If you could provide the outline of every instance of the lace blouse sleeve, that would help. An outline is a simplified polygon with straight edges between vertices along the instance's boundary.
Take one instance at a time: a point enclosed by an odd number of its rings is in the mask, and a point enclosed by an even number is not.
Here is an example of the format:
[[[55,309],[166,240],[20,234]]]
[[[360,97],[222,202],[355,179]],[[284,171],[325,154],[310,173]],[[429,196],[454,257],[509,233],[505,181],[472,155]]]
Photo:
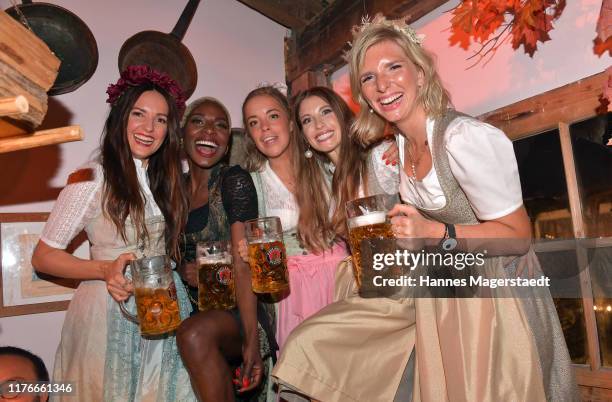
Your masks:
[[[221,188],[222,201],[228,217],[230,225],[236,222],[243,222],[250,219],[254,219],[258,217],[258,207],[256,190],[250,174],[240,167],[236,165],[228,169],[223,178],[222,189]]]
[[[95,215],[99,209],[99,196],[102,184],[101,173],[97,171],[100,166],[91,164],[78,169],[69,176],[67,184],[61,192],[45,225],[40,239],[50,246],[59,249],[65,249],[76,235],[80,232]]]
[[[369,186],[372,187],[373,182],[376,182],[378,188],[370,188],[371,193],[373,189],[377,192],[381,190],[388,194],[397,194],[399,189],[399,164],[393,165],[387,165],[382,158],[382,156],[387,149],[391,146],[392,142],[388,141],[384,141],[371,149],[369,156],[369,167],[371,171],[368,172],[369,180]]]

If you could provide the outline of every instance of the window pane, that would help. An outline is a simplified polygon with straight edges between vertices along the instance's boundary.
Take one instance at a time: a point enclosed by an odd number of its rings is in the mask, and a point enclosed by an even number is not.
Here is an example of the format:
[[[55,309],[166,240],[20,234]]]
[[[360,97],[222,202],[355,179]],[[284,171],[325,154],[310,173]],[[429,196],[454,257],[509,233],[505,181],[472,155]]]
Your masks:
[[[571,222],[571,218],[558,129],[534,136],[514,141],[514,147],[517,159],[524,203],[531,220],[534,239],[566,239],[574,237]]]
[[[516,154],[521,182],[524,204],[531,221],[534,240],[548,239],[553,240],[574,239],[567,188],[558,129],[537,135],[514,141],[514,149]],[[583,305],[581,299],[555,299],[555,304],[573,363],[585,364],[588,360],[588,350]],[[565,264],[578,265],[574,250],[571,258],[561,252],[539,253],[541,265],[545,271],[558,269],[558,258],[562,258]]]
[[[589,269],[590,273],[593,292],[593,299],[602,365],[608,367],[612,367],[612,238],[605,247],[592,248],[588,250]]]
[[[570,132],[585,226],[585,235],[589,238],[612,238],[612,146],[608,146],[612,132],[612,113],[607,113],[570,126]],[[612,367],[612,251],[609,246],[589,250],[589,268],[594,300],[594,305],[602,364],[608,367]]]
[[[607,113],[570,126],[570,132],[580,195],[582,203],[586,237],[595,237],[612,236],[612,146],[606,145],[612,132],[612,113]]]

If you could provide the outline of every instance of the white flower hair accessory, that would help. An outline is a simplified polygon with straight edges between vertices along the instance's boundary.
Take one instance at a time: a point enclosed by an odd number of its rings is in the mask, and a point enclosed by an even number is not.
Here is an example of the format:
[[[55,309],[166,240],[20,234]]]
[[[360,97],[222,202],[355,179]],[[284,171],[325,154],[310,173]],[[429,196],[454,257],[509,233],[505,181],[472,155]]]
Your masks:
[[[259,83],[256,87],[257,88],[268,87],[272,87],[276,89],[281,92],[284,96],[287,96],[288,88],[286,84],[280,82],[276,82],[272,83],[267,81],[264,81]]]
[[[368,15],[362,16],[361,24],[353,26],[351,31],[354,39],[366,30],[379,26],[383,26],[391,28],[407,37],[412,42],[422,47],[426,35],[417,33],[414,29],[407,24],[404,19],[388,20],[381,13],[377,13],[372,20]],[[348,42],[349,46],[352,46],[352,42]]]

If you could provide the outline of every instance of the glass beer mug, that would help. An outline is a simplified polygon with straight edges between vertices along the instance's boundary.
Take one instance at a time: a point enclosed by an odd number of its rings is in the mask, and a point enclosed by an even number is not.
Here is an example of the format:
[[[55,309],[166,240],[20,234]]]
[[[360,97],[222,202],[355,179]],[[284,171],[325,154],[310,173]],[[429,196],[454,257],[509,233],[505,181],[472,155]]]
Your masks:
[[[198,307],[200,311],[204,311],[214,309],[223,310],[230,309],[236,306],[235,287],[233,270],[232,266],[231,241],[211,241],[209,242],[198,242],[196,249],[196,260],[198,264]]]
[[[349,231],[349,243],[353,260],[353,266],[355,278],[358,286],[361,287],[362,279],[361,248],[361,242],[365,239],[381,239],[394,238],[387,212],[399,201],[397,195],[379,194],[371,196],[357,199],[346,203],[346,208],[347,224]]]
[[[147,257],[131,261],[129,265],[134,289],[135,302],[137,307],[137,317],[130,313],[127,309],[124,302],[120,302],[120,308],[127,318],[139,324],[141,335],[146,336],[161,335],[175,330],[179,325],[181,321],[177,299],[176,289],[172,274],[171,261],[169,257],[165,255]]]
[[[283,242],[282,229],[280,218],[276,217],[264,217],[245,222],[248,247],[249,262],[252,274],[252,288],[255,293],[276,293],[288,289],[289,287],[285,246]]]

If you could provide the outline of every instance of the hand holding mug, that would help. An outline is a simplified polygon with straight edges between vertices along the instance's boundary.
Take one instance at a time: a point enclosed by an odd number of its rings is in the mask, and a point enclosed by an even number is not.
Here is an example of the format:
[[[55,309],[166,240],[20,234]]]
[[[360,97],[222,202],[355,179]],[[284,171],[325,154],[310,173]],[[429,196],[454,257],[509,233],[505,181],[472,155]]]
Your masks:
[[[132,284],[129,280],[125,278],[124,273],[125,266],[132,260],[136,259],[136,256],[132,253],[124,253],[119,256],[113,261],[108,261],[104,263],[103,268],[104,281],[106,282],[107,289],[111,296],[118,302],[127,300],[134,289]]]

